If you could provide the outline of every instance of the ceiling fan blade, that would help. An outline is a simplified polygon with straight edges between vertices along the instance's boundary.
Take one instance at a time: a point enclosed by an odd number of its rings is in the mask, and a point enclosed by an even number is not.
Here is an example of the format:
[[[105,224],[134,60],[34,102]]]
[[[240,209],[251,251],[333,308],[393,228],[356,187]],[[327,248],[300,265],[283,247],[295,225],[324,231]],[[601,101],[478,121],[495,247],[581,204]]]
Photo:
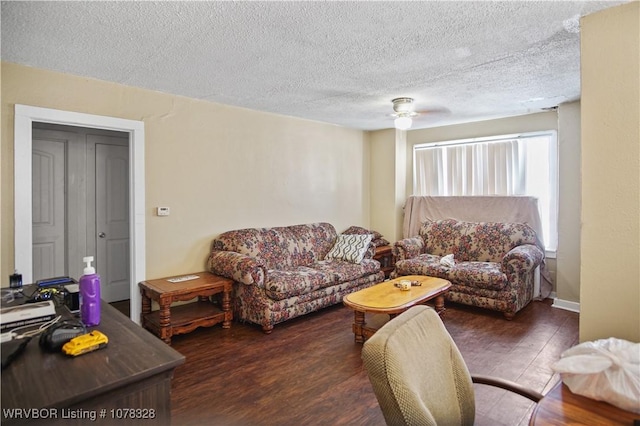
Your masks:
[[[401,113],[396,113],[386,114],[388,117],[395,118],[402,116],[407,116],[413,118],[413,117],[417,117],[419,114],[419,112],[417,112],[411,111],[413,112]]]
[[[419,116],[425,115],[429,115],[440,114],[438,115],[446,114],[450,114],[451,112],[452,111],[445,107],[438,107],[434,108],[415,111]]]
[[[449,115],[451,112],[448,108],[437,106],[431,108],[419,110],[414,109],[414,102],[413,98],[401,97],[392,100],[393,106],[393,113],[387,114],[385,115],[388,117],[395,120],[395,125],[397,126],[402,125],[397,122],[403,118],[409,118],[412,120],[427,122],[435,120],[445,115]]]

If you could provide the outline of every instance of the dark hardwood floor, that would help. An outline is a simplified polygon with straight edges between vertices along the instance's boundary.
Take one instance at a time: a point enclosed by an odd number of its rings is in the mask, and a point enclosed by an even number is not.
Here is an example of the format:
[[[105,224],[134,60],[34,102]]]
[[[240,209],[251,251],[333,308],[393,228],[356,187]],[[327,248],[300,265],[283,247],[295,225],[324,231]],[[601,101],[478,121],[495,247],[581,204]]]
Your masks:
[[[172,386],[172,418],[175,425],[384,425],[384,420],[360,359],[361,345],[355,344],[351,328],[353,313],[349,308],[339,305],[277,325],[271,335],[264,335],[258,326],[234,322],[231,329],[225,330],[218,326],[200,329],[186,335],[174,336],[172,346],[186,356],[186,363],[176,369]],[[560,379],[549,367],[564,350],[578,343],[578,314],[553,308],[548,301],[531,303],[511,321],[506,321],[499,313],[450,304],[443,321],[459,347],[471,373],[489,374],[517,381],[545,393]],[[476,425],[526,425],[534,405],[524,398],[482,385],[475,385],[477,410]]]

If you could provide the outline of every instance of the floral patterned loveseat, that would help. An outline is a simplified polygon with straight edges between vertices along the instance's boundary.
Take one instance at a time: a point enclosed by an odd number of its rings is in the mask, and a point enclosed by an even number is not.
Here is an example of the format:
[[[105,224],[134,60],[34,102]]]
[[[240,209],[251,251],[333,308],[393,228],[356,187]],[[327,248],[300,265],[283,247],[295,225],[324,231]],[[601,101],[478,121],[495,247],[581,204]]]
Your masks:
[[[476,223],[447,219],[423,223],[417,236],[397,241],[393,247],[393,252],[396,257],[396,266],[393,276],[416,275],[429,275],[449,280],[453,284],[445,298],[450,301],[496,310],[503,313],[506,318],[510,319],[533,299],[534,274],[536,269],[544,260],[544,252],[533,229],[526,224],[514,223],[494,223],[488,222]],[[446,263],[453,254],[453,266]]]
[[[350,235],[338,234],[330,223],[314,223],[282,227],[240,229],[226,232],[214,239],[208,261],[208,267],[211,272],[234,280],[233,310],[235,318],[261,325],[264,332],[269,334],[275,324],[342,302],[343,295],[371,286],[384,280],[384,274],[380,269],[380,263],[372,259],[374,250],[370,242],[374,235]],[[362,240],[361,260],[344,260],[332,250],[338,241],[351,237]]]

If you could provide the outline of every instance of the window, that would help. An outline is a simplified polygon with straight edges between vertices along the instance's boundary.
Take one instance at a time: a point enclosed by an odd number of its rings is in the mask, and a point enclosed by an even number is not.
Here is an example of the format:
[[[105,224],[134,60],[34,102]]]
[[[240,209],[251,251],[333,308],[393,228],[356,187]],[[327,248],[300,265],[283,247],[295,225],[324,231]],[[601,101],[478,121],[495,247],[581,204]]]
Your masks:
[[[517,195],[524,196],[532,196],[537,198],[543,230],[542,238],[548,252],[555,252],[557,245],[557,153],[556,131],[502,136],[414,145],[414,195],[449,196]]]

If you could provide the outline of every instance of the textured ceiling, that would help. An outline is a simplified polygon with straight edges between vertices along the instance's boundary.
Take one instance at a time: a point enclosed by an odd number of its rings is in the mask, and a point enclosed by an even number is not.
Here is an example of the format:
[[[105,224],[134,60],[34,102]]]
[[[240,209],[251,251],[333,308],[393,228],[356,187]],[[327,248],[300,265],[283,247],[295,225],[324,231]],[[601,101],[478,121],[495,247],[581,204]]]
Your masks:
[[[1,12],[1,59],[5,61],[220,103],[367,130],[393,127],[391,99],[402,96],[414,97],[417,110],[431,110],[414,120],[414,129],[536,112],[580,97],[580,60],[579,17],[627,1],[520,1],[306,2],[33,2],[3,1]]]

